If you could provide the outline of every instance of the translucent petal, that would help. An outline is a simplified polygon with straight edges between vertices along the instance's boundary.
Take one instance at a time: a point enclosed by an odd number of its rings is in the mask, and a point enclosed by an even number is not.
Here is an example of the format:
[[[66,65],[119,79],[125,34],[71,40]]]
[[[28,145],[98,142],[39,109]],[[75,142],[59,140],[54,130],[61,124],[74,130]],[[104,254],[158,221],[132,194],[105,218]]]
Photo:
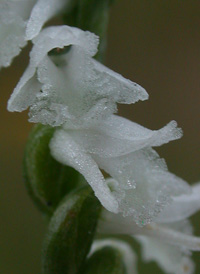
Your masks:
[[[27,21],[30,15],[32,9],[37,0],[5,0],[0,0],[2,1],[0,2],[5,1],[11,6],[9,6],[9,10],[11,10],[16,14],[21,17],[24,21]]]
[[[70,1],[71,0],[38,0],[35,5],[32,11],[29,19],[27,25],[26,34],[26,38],[27,40],[31,40],[36,36],[37,36],[45,22],[49,20],[51,18],[56,14],[62,11],[62,9],[66,7]]]
[[[179,221],[185,219],[189,217],[195,213],[200,210],[200,183],[196,184],[197,185],[192,186],[192,192],[186,195],[183,195],[176,197],[173,198],[173,202],[169,205],[161,212],[156,219],[156,222],[160,222],[163,223]]]
[[[176,247],[176,249],[181,249],[185,253],[190,254],[190,250],[196,251],[200,251],[200,238],[192,236],[192,232],[193,230],[191,225],[188,220],[185,220],[180,222],[176,222],[169,225],[161,225],[154,223],[149,224],[143,227],[137,226],[133,219],[129,216],[124,217],[120,214],[114,214],[103,209],[98,225],[98,232],[108,234],[123,234],[134,235],[134,237],[143,236],[149,237],[156,241],[163,243],[166,245],[171,245],[171,248]]]
[[[81,105],[79,109],[78,107],[79,113],[82,108],[82,113],[81,113],[76,117],[71,117],[71,119],[66,121],[64,125],[63,123],[63,128],[70,131],[70,130],[75,129],[83,129],[87,128],[89,131],[89,128],[100,123],[103,119],[104,120],[112,114],[112,113],[117,112],[116,106],[115,102],[113,102],[106,98],[104,98],[95,102],[93,106],[91,105],[92,106],[88,109],[83,110]],[[83,146],[82,148],[84,150],[85,150]]]
[[[167,225],[154,223],[150,224],[144,228],[143,235],[147,235],[160,240],[168,244],[174,245],[177,246],[186,251],[192,250],[193,251],[200,251],[200,237],[196,237],[191,235],[192,233],[192,228],[190,224],[187,220],[183,220],[185,221],[179,222],[171,223]]]
[[[168,142],[175,139],[180,138],[181,134],[181,130],[175,126],[177,126],[175,121],[170,122],[167,126],[159,130],[155,130],[153,131],[143,127],[138,124],[118,116],[110,115],[106,119],[87,128],[87,127],[79,131],[75,130],[70,130],[70,135],[73,136],[74,140],[79,143],[84,150],[92,154],[96,154],[101,157],[116,157],[136,151],[145,147],[158,146]]]
[[[67,84],[65,78],[63,74],[51,61],[48,57],[45,57],[38,67],[37,72],[37,78],[41,86],[41,92],[36,95],[35,99],[30,108],[29,116],[30,118],[30,122],[40,123],[44,124],[48,124],[52,126],[58,126],[62,124],[69,118],[71,118],[67,106],[67,102],[63,101],[61,94],[67,91]]]
[[[55,134],[50,143],[51,152],[54,158],[58,161],[65,165],[68,165],[74,168],[82,174],[94,190],[95,194],[100,201],[104,207],[113,212],[118,212],[118,204],[116,200],[113,196],[104,179],[104,178],[97,165],[91,157],[91,156],[82,152],[78,144],[76,144],[70,136],[63,130],[56,130]]]
[[[97,80],[95,82],[96,85],[99,89],[99,93],[107,93],[112,94],[115,101],[119,103],[123,103],[128,104],[134,103],[140,100],[144,100],[148,99],[148,95],[144,88],[143,88],[139,85],[127,79],[126,79],[121,75],[106,67],[102,64],[94,60],[93,61],[93,73],[97,74],[95,75]]]
[[[124,216],[129,215],[133,215],[135,222],[142,226],[152,221],[171,200],[171,197],[183,194],[189,192],[190,188],[186,182],[172,174],[168,171],[164,160],[159,158],[158,154],[152,149],[144,149],[126,155],[110,159],[108,158],[103,158],[93,155],[93,157],[99,166],[112,176],[118,184],[112,186],[113,190],[113,195],[115,195],[120,205],[119,210]]]
[[[139,227],[134,221],[132,217],[133,216],[128,216],[124,217],[121,213],[115,214],[105,209],[102,209],[101,215],[98,222],[98,227],[97,229],[98,233],[103,234],[122,235],[120,234],[127,235],[138,235],[142,234],[143,235],[144,228],[143,227]]]
[[[114,214],[106,210],[102,210],[101,217],[98,224],[98,232],[108,234],[125,234],[137,236],[147,236],[151,237],[156,240],[180,248],[186,252],[188,252],[191,250],[196,251],[200,251],[200,237],[196,237],[192,236],[193,229],[191,225],[188,220],[186,220],[165,225],[162,224],[152,223],[142,227],[137,226],[137,225],[134,221],[131,216],[124,217],[120,214]]]
[[[87,55],[83,54],[80,49],[74,49],[71,53],[71,62],[70,67],[66,66],[67,70],[73,75],[76,71],[78,81],[77,85],[81,88],[82,92],[88,97],[92,97],[94,96],[100,98],[109,98],[114,102],[130,104],[130,103],[134,103],[140,100],[144,100],[148,99],[148,95],[144,88],[133,82],[123,77],[119,74],[109,69]]]
[[[10,65],[12,61],[12,59],[20,53],[22,46],[23,48],[26,44],[25,37],[25,30],[26,24],[22,18],[17,14],[13,8],[12,3],[12,2],[5,1],[1,1],[0,4],[0,68],[2,67],[6,67]]]
[[[35,68],[34,68],[29,65],[20,80],[13,92],[8,102],[8,110],[14,112],[12,111],[16,111],[20,112],[26,109],[33,103],[37,94],[39,94],[41,88],[41,84],[37,81],[37,77],[35,72]]]
[[[167,225],[163,225],[151,222],[152,223],[142,227],[137,226],[137,225],[134,221],[131,216],[124,217],[120,214],[114,214],[105,210],[102,210],[101,217],[98,224],[98,233],[115,234],[125,234],[137,236],[148,236],[165,243],[174,246],[176,246],[187,252],[191,250],[196,251],[200,251],[200,238],[192,236],[193,229],[191,225],[188,220],[186,220],[179,222],[171,223]]]
[[[94,241],[89,254],[88,256],[92,255],[94,252],[104,247],[110,246],[120,251],[121,255],[123,256],[123,260],[125,264],[126,268],[127,274],[137,274],[136,264],[137,262],[137,258],[135,253],[128,243],[127,243],[124,241],[117,239],[103,239],[101,240],[96,240]]]
[[[155,261],[165,273],[174,274],[190,274],[194,273],[194,264],[191,259],[189,254],[183,252],[180,248],[171,246],[171,245],[162,242],[156,239],[144,236],[140,236],[136,238],[142,246],[142,250],[143,260],[147,262],[151,261]]]
[[[102,119],[106,116],[115,111],[114,105],[105,98],[98,101],[94,103],[89,101],[85,102],[79,90],[76,91],[71,84],[71,80],[68,74],[63,73],[62,69],[58,68],[48,57],[45,57],[38,67],[37,72],[37,78],[41,84],[41,93],[36,96],[35,100],[30,109],[30,122],[39,122],[43,124],[48,124],[52,126],[57,126],[61,125],[67,121],[68,123],[68,127],[82,127],[85,123],[89,124],[93,124],[95,119]]]
[[[37,35],[46,21],[56,14],[61,11],[64,6],[67,6],[70,1],[62,0],[21,0],[11,1],[1,0],[0,7],[0,69],[3,65],[4,67],[9,66],[13,58],[20,53],[22,47],[26,46],[26,41],[31,39]],[[25,36],[25,32],[27,32],[26,38]],[[30,19],[28,21],[29,15]]]
[[[179,128],[177,128],[177,123],[174,121],[172,121],[160,130],[155,130],[153,131],[146,128],[125,118],[114,115],[112,115],[107,119],[100,125],[102,133],[103,132],[104,132],[111,137],[122,139],[130,140],[131,141],[152,138],[152,143],[157,142],[159,146],[160,145],[179,138],[182,136],[182,130]],[[161,137],[156,141],[155,142],[156,137]]]

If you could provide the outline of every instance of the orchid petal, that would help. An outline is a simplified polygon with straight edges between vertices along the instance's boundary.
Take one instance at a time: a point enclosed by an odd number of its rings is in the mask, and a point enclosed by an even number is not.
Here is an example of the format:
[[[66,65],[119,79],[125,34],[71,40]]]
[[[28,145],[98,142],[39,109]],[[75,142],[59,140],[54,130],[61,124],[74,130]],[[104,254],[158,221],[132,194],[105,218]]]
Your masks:
[[[177,274],[192,274],[194,267],[192,262],[190,259],[190,250],[200,250],[200,238],[192,236],[192,227],[189,221],[186,220],[168,225],[159,225],[155,223],[152,223],[146,226],[142,227],[137,226],[137,225],[130,216],[124,217],[120,214],[114,214],[104,209],[101,214],[98,225],[98,232],[105,234],[126,234],[131,235],[137,240],[141,243],[143,256],[145,261],[155,260],[166,273]]]
[[[144,236],[139,236],[135,239],[141,244],[142,248],[142,254],[144,262],[155,261],[165,273],[172,274],[192,274],[194,271],[194,264],[191,259],[189,254],[185,253],[180,249],[178,247],[174,247],[165,243],[163,243],[159,240]]]
[[[124,78],[119,74],[115,72],[104,66],[94,59],[90,58],[90,56],[83,54],[81,48],[75,48],[71,53],[71,61],[70,68],[66,66],[67,71],[71,70],[70,71],[71,75],[78,72],[78,77],[76,77],[78,81],[77,85],[81,88],[82,92],[88,96],[88,98],[90,94],[90,101],[94,95],[100,99],[104,98],[108,98],[112,101],[120,103],[125,103],[127,104],[134,103],[140,100],[144,100],[148,99],[148,95],[144,88],[129,80]]]
[[[53,126],[58,126],[62,124],[69,118],[71,118],[68,111],[67,102],[59,100],[60,94],[66,92],[68,87],[64,76],[61,70],[58,69],[48,57],[45,57],[38,67],[37,72],[37,77],[38,81],[41,85],[41,92],[36,96],[34,101],[31,105],[29,115],[30,119],[28,120],[31,122],[46,124]],[[59,88],[55,88],[59,86]]]
[[[172,224],[168,225],[164,225],[153,223],[147,225],[142,227],[139,227],[130,216],[123,217],[120,213],[116,214],[103,210],[98,226],[98,232],[108,234],[125,234],[137,236],[148,236],[161,241],[167,244],[177,246],[185,250],[190,251],[188,250],[195,251],[200,251],[200,237],[191,236],[192,232],[192,228],[190,224],[187,220],[180,222],[176,222]]]
[[[186,182],[169,172],[168,172],[166,164],[164,160],[159,158],[158,154],[153,149],[147,148],[126,155],[110,159],[111,158],[102,158],[96,155],[92,155],[99,167],[104,170],[115,179],[116,183],[113,187],[114,188],[116,197],[120,205],[119,210],[124,216],[133,215],[135,222],[142,226],[152,221],[163,209],[170,202],[172,197],[186,193],[190,191],[190,187]]]
[[[1,0],[1,2],[6,1],[9,6],[9,11],[11,11],[18,15],[19,16],[25,21],[27,21],[30,15],[31,11],[35,4],[37,0],[5,0]]]
[[[185,220],[180,222],[176,222],[169,225],[163,225],[152,223],[142,227],[139,227],[130,216],[123,217],[120,213],[116,214],[103,210],[101,214],[101,217],[99,221],[98,228],[98,233],[113,234],[125,234],[137,236],[140,235],[144,236],[148,236],[169,244],[177,246],[186,250],[196,250],[194,251],[200,250],[200,238],[192,236],[192,227],[189,222],[190,221]]]
[[[67,6],[70,1],[68,0],[38,0],[33,8],[29,19],[27,25],[26,34],[26,38],[27,40],[31,40],[36,36],[37,36],[45,22],[46,22],[50,19],[56,14],[62,11],[62,9],[66,6]]]
[[[52,155],[55,159],[63,164],[68,165],[74,168],[81,173],[92,187],[97,197],[101,202],[104,207],[113,212],[118,212],[118,204],[116,200],[113,196],[104,179],[104,178],[97,165],[90,155],[86,154],[82,152],[80,146],[76,143],[73,140],[69,134],[63,130],[57,130],[54,135],[50,143],[50,147]]]
[[[157,137],[157,133],[158,131],[161,138],[162,136],[161,140],[157,140],[157,142],[160,141],[159,145],[166,143],[169,141],[177,139],[181,137],[182,135],[182,130],[179,128],[177,128],[177,123],[173,120],[160,130],[155,130],[153,131],[146,128],[125,118],[116,115],[112,115],[107,118],[104,122],[99,125],[101,131],[111,137],[131,141],[144,139],[148,139],[153,138],[155,134]]]
[[[28,108],[35,100],[36,95],[39,94],[40,88],[41,88],[41,84],[37,81],[36,70],[35,68],[29,65],[20,80],[13,92],[8,102],[8,110],[12,112],[16,111],[20,112]]]
[[[10,65],[12,61],[12,59],[20,53],[22,47],[26,46],[25,35],[24,37],[26,23],[25,22],[15,11],[13,5],[12,7],[12,2],[5,1],[1,1],[0,4],[0,68],[2,67],[6,67]]]
[[[192,192],[186,195],[184,195],[178,196],[173,198],[173,202],[164,209],[160,215],[156,218],[156,222],[165,223],[179,221],[185,219],[189,217],[195,213],[200,209],[200,183],[199,183],[192,186]]]
[[[128,216],[124,217],[121,213],[115,214],[105,209],[102,209],[101,215],[99,219],[97,231],[101,234],[109,234],[116,235],[121,234],[126,235],[138,235],[143,234],[144,229],[143,227],[139,227],[134,221],[132,217],[133,216]],[[108,185],[110,180],[110,184],[113,180],[114,179],[107,179],[107,180]]]
[[[184,226],[184,222],[180,222],[180,223],[183,227],[180,228],[184,232],[177,230],[176,226],[174,230],[174,228],[179,222],[178,223],[174,223],[170,226],[153,223],[148,225],[145,229],[144,231],[144,235],[147,235],[157,239],[159,239],[166,243],[173,245],[178,246],[187,250],[196,251],[200,251],[200,237],[196,237],[188,234],[191,234],[191,230],[187,231],[188,227],[187,221],[186,223],[185,221],[186,228],[186,232],[184,231],[185,227]]]
[[[26,30],[26,21],[29,17],[32,8],[37,0],[19,0],[15,1],[1,0],[0,3],[0,67],[6,67],[10,65],[14,57],[18,55],[23,47],[26,45],[25,28]]]
[[[97,68],[103,65],[97,64],[99,63],[88,55],[83,53],[82,48],[73,47],[70,51],[69,56],[66,56],[66,61],[67,65],[62,67],[65,71],[65,75],[69,75],[72,86],[76,88],[75,90],[78,95],[82,98],[82,107],[86,108],[87,106],[94,105],[100,100],[105,99],[109,102],[122,103],[122,97],[124,98],[123,103],[128,103],[135,102],[139,100],[147,99],[147,94],[145,90],[141,87],[133,83],[114,72],[112,72],[112,78],[109,68],[104,67],[99,70]],[[105,105],[105,109],[107,112],[107,108]]]
[[[37,72],[37,77],[41,85],[41,92],[36,98],[30,109],[30,122],[39,122],[43,124],[48,124],[52,126],[57,126],[61,125],[65,122],[64,128],[66,128],[66,125],[75,127],[79,126],[84,126],[84,124],[93,124],[95,119],[102,119],[106,116],[110,115],[115,110],[114,103],[109,101],[105,98],[98,101],[93,105],[93,100],[90,104],[88,99],[84,104],[81,93],[79,91],[75,92],[73,86],[69,83],[72,81],[71,77],[67,74],[63,73],[63,71],[52,62],[50,58],[45,57],[38,67]]]
[[[119,103],[125,104],[129,104],[134,103],[140,100],[147,100],[148,98],[148,94],[144,88],[137,84],[125,78],[121,75],[108,68],[102,64],[93,59],[91,63],[91,65],[95,79],[95,83],[96,89],[98,93],[104,95],[108,94],[112,94],[113,100]]]
[[[74,140],[79,143],[84,150],[92,154],[96,154],[101,157],[105,158],[116,157],[123,155],[151,146],[157,146],[175,139],[180,138],[181,134],[181,130],[176,127],[176,122],[174,121],[171,122],[162,129],[153,131],[143,127],[135,123],[121,117],[113,115],[110,115],[103,121],[96,123],[88,128],[83,129],[78,131],[76,130],[71,130],[69,135],[73,136]]]

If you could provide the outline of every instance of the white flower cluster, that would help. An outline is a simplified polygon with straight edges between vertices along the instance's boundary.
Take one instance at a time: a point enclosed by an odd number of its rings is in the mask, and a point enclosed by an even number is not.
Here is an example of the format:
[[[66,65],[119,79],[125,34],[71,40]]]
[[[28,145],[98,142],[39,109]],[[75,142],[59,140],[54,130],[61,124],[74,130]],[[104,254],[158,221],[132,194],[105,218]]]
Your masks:
[[[60,11],[67,2],[63,0],[14,1],[7,1],[3,0],[0,4],[0,46],[0,66],[8,66],[13,58],[19,52],[19,48],[25,45],[25,41],[31,39],[34,45],[30,55],[30,63],[15,89],[8,103],[8,111],[21,111],[29,108],[29,122],[40,123],[56,127],[55,133],[50,143],[50,149],[54,158],[63,164],[71,166],[80,172],[91,186],[95,194],[105,208],[99,226],[99,231],[107,233],[127,233],[136,236],[143,246],[143,252],[145,260],[156,260],[161,267],[168,273],[193,273],[193,264],[189,258],[190,254],[188,250],[200,250],[200,239],[191,236],[191,229],[185,219],[200,209],[200,185],[191,187],[183,180],[168,171],[165,161],[161,159],[153,148],[180,138],[182,133],[174,120],[159,130],[150,130],[117,115],[117,103],[129,104],[148,99],[148,94],[141,86],[125,78],[96,61],[93,57],[97,53],[98,37],[90,32],[67,26],[48,27],[40,32],[42,25],[51,17]],[[111,176],[108,180],[104,178],[102,170]],[[26,10],[21,2],[26,2]],[[43,13],[43,6],[47,7]]]

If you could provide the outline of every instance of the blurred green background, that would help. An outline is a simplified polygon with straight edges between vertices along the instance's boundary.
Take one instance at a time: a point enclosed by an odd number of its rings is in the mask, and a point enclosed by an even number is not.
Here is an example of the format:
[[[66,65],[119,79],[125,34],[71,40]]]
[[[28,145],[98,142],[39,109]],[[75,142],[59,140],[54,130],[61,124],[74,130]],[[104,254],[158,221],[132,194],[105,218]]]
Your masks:
[[[177,120],[179,125],[184,131],[184,137],[180,140],[166,145],[158,149],[160,155],[166,159],[170,170],[191,183],[200,180],[199,160],[200,156],[200,116],[200,79],[199,75],[200,67],[200,0],[188,0],[118,0],[111,10],[108,36],[107,65],[124,76],[140,84],[147,89],[150,96],[148,101],[130,105],[119,106],[119,114],[152,129],[157,129],[173,119]],[[11,67],[1,71],[0,78],[1,97],[0,102],[1,121],[0,150],[1,155],[0,164],[0,182],[1,186],[0,199],[0,274],[40,274],[40,253],[42,241],[46,227],[45,221],[30,201],[23,183],[21,168],[24,146],[29,132],[32,125],[27,122],[27,113],[20,114],[16,113],[8,113],[6,109],[6,102],[28,63],[28,49],[25,49],[21,55],[17,57]],[[144,265],[139,263],[139,273],[150,273],[159,274],[163,272],[153,263]],[[192,219],[196,235],[200,235],[200,214],[196,214]],[[193,255],[196,262],[196,274],[200,272],[200,252]]]

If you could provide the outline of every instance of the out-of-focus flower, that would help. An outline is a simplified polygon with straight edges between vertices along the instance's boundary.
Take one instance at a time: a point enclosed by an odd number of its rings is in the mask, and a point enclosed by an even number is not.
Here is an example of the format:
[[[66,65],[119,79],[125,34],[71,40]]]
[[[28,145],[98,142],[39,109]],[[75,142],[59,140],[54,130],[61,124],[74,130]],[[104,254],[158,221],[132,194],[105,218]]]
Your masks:
[[[138,273],[136,267],[137,258],[134,251],[129,244],[121,240],[112,238],[114,239],[103,239],[95,240],[92,245],[90,252],[88,256],[89,257],[95,252],[102,249],[102,248],[111,247],[119,251],[121,255],[126,269],[126,273],[129,274],[136,274]]]
[[[133,220],[131,217],[124,217],[119,214],[114,214],[104,210],[99,222],[99,233],[118,234],[125,234],[132,235],[135,239],[141,243],[143,259],[149,261],[153,260],[157,262],[160,267],[167,273],[176,274],[192,274],[194,270],[194,265],[191,259],[191,250],[196,251],[200,251],[200,238],[192,236],[192,227],[187,218],[200,209],[200,183],[199,183],[191,187],[191,193],[187,195],[183,195],[173,198],[173,202],[169,205],[165,207],[164,211],[160,213],[154,222],[143,227],[139,227]]]
[[[177,128],[176,122],[173,121],[160,130],[152,131],[113,114],[116,110],[116,103],[124,103],[128,104],[147,99],[148,95],[143,88],[109,69],[91,57],[97,53],[98,37],[89,32],[85,32],[79,29],[66,26],[60,27],[51,27],[44,30],[33,41],[34,45],[31,55],[30,64],[13,93],[8,103],[8,111],[22,111],[30,107],[30,121],[55,126],[63,126],[57,129],[50,143],[51,154],[60,162],[73,167],[82,173],[105,208],[115,213],[122,212],[124,216],[132,215],[137,223],[141,225],[151,222],[170,201],[171,197],[185,193],[190,190],[188,184],[167,171],[166,164],[151,147],[158,146],[181,137],[181,130]],[[107,183],[100,169],[104,170],[114,179]]]
[[[0,3],[0,68],[9,66],[13,58],[19,54],[21,49],[26,45],[27,40],[30,40],[37,36],[45,22],[62,10],[70,1],[62,0],[1,0]]]

